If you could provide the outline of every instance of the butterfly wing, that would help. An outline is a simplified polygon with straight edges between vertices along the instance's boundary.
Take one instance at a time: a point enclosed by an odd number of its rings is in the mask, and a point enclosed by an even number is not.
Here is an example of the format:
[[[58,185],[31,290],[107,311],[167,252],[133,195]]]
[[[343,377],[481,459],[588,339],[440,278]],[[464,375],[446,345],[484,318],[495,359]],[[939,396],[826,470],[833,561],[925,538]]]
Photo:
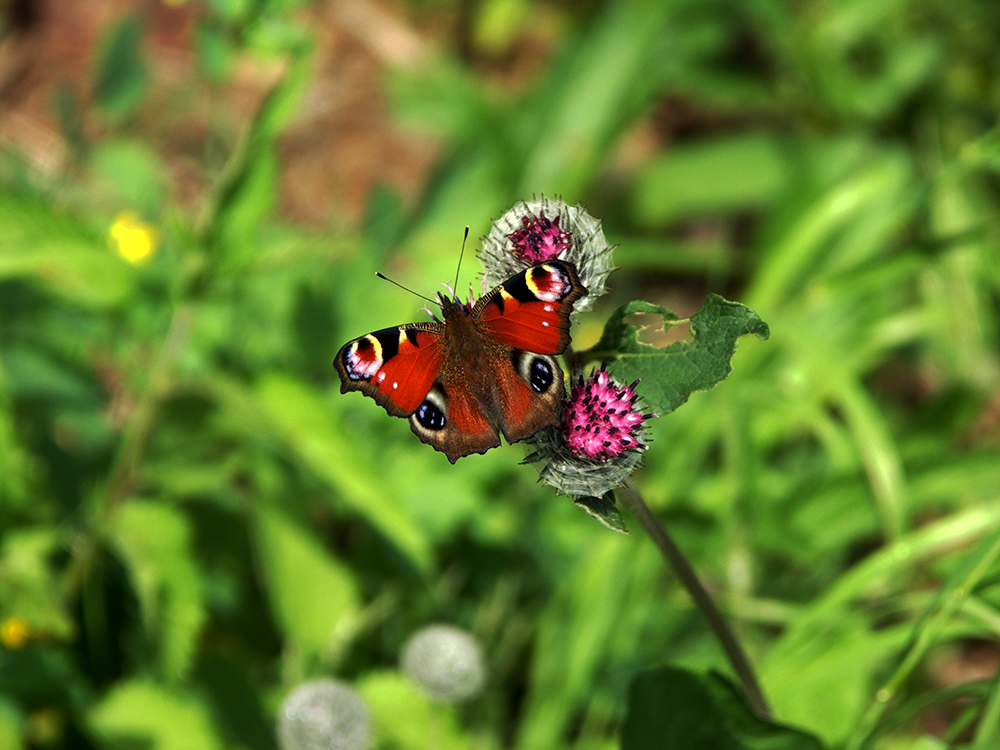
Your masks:
[[[462,362],[455,362],[456,352],[447,349],[443,323],[418,323],[379,330],[348,342],[339,351],[334,362],[341,379],[341,392],[359,390],[383,406],[390,415],[409,418],[411,428],[420,440],[445,453],[452,462],[461,456],[499,446],[499,435],[493,423],[487,418],[477,394],[462,388],[454,379],[454,373],[462,371]],[[449,381],[447,389],[442,381]]]
[[[375,331],[344,344],[336,356],[334,364],[341,378],[341,393],[358,389],[385,408],[391,416],[407,417],[415,412],[424,400],[440,373],[443,342],[443,325],[439,323],[417,323]]]
[[[481,453],[500,445],[499,434],[492,420],[488,418],[483,402],[479,394],[462,382],[454,382],[446,376],[443,380],[435,383],[417,410],[410,418],[411,429],[420,440],[445,453],[452,464],[460,457],[474,453]]]
[[[495,418],[507,441],[514,442],[528,437],[540,429],[557,422],[559,405],[564,393],[562,371],[553,355],[563,353],[570,341],[570,315],[574,301],[587,294],[572,263],[555,260],[528,268],[491,291],[478,302],[472,313],[473,320],[488,339],[496,343],[498,352],[490,369],[494,382],[497,403]]]
[[[565,350],[570,340],[570,315],[573,303],[588,292],[580,282],[574,265],[564,261],[554,260],[529,268],[506,281],[479,300],[472,312],[472,317],[486,333],[507,345],[521,350],[544,354],[559,354]]]
[[[378,401],[392,416],[409,417],[411,429],[420,440],[445,453],[451,462],[471,453],[481,453],[500,444],[497,424],[509,442],[520,440],[557,421],[559,404],[563,393],[563,373],[552,355],[561,353],[569,345],[569,317],[574,301],[587,293],[578,279],[574,265],[561,261],[551,261],[525,270],[489,292],[470,313],[455,302],[442,300],[445,323],[418,323],[380,330],[346,343],[334,361],[342,382],[341,391],[358,390]]]

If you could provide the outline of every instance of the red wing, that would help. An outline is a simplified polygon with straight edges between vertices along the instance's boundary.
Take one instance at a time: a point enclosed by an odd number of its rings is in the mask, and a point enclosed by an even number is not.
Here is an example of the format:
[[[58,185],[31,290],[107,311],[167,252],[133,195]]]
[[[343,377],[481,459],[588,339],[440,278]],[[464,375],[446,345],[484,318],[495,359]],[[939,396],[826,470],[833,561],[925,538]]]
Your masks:
[[[562,372],[553,356],[512,349],[504,366],[496,370],[496,383],[500,406],[498,418],[500,428],[508,442],[516,442],[532,435],[542,428],[557,422],[559,403],[564,393]]]
[[[563,352],[569,343],[570,314],[574,301],[587,294],[578,277],[574,266],[568,262],[555,260],[534,266],[513,277],[494,289],[478,302],[472,313],[473,318],[483,330],[503,343],[518,349],[544,354],[557,354]]]
[[[408,416],[416,410],[431,388],[441,369],[442,325],[432,323],[419,323],[379,330],[349,342],[338,352],[334,364],[342,380],[341,391],[358,390],[373,398],[393,416]]]
[[[439,383],[434,385],[420,409],[410,419],[410,427],[420,440],[445,453],[452,464],[460,457],[473,453],[481,453],[500,444],[499,435],[496,428],[471,390],[460,383]],[[430,414],[424,413],[429,408]]]

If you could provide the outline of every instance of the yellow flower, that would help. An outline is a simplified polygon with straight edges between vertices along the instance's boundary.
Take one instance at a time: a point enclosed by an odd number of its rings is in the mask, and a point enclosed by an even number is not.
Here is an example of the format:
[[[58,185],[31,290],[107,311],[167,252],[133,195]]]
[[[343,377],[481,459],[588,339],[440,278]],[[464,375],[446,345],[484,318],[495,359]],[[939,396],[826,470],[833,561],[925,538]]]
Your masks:
[[[0,627],[0,641],[8,650],[19,650],[25,646],[31,635],[31,631],[27,623],[22,619],[16,616],[11,616],[4,620]]]
[[[155,228],[143,222],[136,215],[129,213],[120,213],[116,218],[110,229],[110,241],[116,251],[128,262],[133,265],[143,265],[151,259],[157,247],[158,239]]]

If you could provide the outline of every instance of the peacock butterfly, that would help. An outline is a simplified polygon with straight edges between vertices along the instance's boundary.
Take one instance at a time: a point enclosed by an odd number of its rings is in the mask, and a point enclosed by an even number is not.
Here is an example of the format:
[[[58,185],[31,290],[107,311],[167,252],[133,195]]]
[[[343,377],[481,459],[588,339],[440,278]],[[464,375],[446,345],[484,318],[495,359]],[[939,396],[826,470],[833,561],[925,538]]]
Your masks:
[[[483,452],[500,444],[499,433],[509,442],[519,441],[556,422],[563,393],[563,374],[553,355],[561,354],[570,343],[570,315],[574,301],[587,294],[572,263],[553,260],[525,269],[480,298],[474,305],[438,294],[443,320],[410,324],[379,330],[348,342],[338,352],[334,364],[341,378],[341,393],[356,389],[377,401],[390,415],[409,418],[411,428],[420,440],[445,453],[452,464],[461,456]]]

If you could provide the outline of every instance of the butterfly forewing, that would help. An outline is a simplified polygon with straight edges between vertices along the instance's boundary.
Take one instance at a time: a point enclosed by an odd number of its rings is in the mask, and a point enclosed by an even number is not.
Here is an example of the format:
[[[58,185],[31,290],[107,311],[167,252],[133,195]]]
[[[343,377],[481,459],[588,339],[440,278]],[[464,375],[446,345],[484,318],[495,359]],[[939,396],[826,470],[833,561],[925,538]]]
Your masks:
[[[485,330],[502,342],[518,349],[545,354],[558,354],[563,352],[569,344],[570,312],[574,301],[587,293],[579,280],[573,265],[563,261],[552,261],[532,267],[513,277],[487,294],[476,306],[473,316]]]
[[[373,398],[393,416],[408,416],[418,408],[433,385],[441,366],[441,345],[443,325],[436,323],[417,323],[377,331],[349,342],[342,347],[335,360],[335,366],[342,380],[341,391],[358,390]]]

